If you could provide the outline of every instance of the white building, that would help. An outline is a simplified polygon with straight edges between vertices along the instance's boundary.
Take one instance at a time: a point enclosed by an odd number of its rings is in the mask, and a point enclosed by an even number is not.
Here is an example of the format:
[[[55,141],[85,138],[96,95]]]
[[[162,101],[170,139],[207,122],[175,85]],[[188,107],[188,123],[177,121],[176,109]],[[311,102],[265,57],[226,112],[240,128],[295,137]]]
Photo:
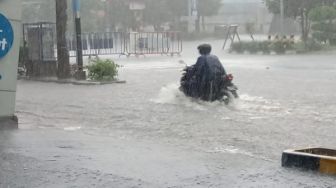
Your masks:
[[[222,4],[220,9],[218,15],[205,18],[206,32],[213,33],[216,25],[230,25],[232,24],[239,25],[240,32],[245,32],[245,25],[248,23],[254,23],[256,31],[259,33],[268,33],[272,19],[272,14],[270,14],[262,0],[222,0]],[[195,20],[196,18],[194,14],[189,16],[182,19],[189,22],[189,32],[193,32],[195,25]],[[189,0],[189,4],[191,4],[192,0]],[[193,6],[189,5],[189,9]]]
[[[256,28],[257,32],[262,33],[268,33],[269,29],[272,19],[272,14],[269,13],[265,5],[262,0],[222,0],[222,6],[219,12],[219,15],[206,18],[206,28],[207,32],[212,32],[215,25],[225,25],[236,24],[240,26],[240,32],[244,32],[246,23],[254,23]]]

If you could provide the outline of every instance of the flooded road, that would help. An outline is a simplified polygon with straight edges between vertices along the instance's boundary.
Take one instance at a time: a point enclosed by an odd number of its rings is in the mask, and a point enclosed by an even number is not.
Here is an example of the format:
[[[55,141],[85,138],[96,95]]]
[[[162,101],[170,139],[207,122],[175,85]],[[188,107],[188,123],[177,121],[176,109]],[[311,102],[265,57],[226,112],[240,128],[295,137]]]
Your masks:
[[[281,168],[281,152],[286,149],[324,146],[335,149],[336,115],[335,88],[336,74],[335,55],[302,55],[270,56],[230,55],[220,51],[216,51],[228,72],[233,73],[241,98],[229,106],[217,103],[208,103],[191,101],[178,92],[178,83],[183,65],[180,60],[192,65],[195,55],[187,45],[186,52],[180,57],[172,58],[168,57],[126,58],[116,59],[117,63],[124,65],[119,75],[128,84],[96,86],[81,86],[19,81],[16,108],[20,121],[20,130],[6,134],[2,133],[0,140],[1,162],[0,167],[9,169],[7,173],[0,173],[0,187],[20,187],[20,182],[29,187],[93,187],[336,187],[336,181],[334,177],[292,169]],[[27,173],[20,168],[27,168]]]

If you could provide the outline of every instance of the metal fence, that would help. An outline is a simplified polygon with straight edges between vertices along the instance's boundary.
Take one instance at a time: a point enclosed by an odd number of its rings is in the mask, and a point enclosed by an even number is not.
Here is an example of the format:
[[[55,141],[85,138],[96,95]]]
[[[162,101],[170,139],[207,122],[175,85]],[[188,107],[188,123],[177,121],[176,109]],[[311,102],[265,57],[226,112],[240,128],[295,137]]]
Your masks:
[[[129,33],[117,32],[109,32],[107,33],[88,33],[82,34],[82,41],[83,55],[86,56],[113,55],[124,55],[129,56],[133,55],[137,56],[142,55],[152,55],[156,54],[167,55],[179,55],[183,49],[183,45],[180,34],[179,32],[133,32]],[[76,56],[76,44],[75,37],[75,35],[68,36],[68,44],[69,52],[70,56]]]
[[[126,50],[125,41],[125,34],[121,32],[110,32],[106,33],[88,33],[82,34],[82,43],[83,55],[86,56],[111,55],[117,54],[121,55],[124,55]],[[69,55],[72,56],[76,56],[76,46],[75,35],[71,35],[68,39],[68,43]]]
[[[20,64],[25,67],[27,76],[37,77],[42,76],[55,76],[57,71],[56,54],[56,30],[55,23],[45,22],[40,22],[38,23],[29,23],[23,24],[23,45],[21,49],[21,60]]]
[[[24,39],[23,47],[29,49],[28,52],[28,56],[29,60],[38,61],[47,61],[54,60],[56,59],[55,54],[55,46],[56,42],[55,29],[55,25],[54,23],[46,22],[41,22],[39,23],[29,23],[23,24],[23,41]]]
[[[115,55],[135,56],[144,55],[181,55],[183,48],[183,44],[180,32],[108,32],[104,33],[82,33],[82,42],[83,56]],[[56,41],[56,34],[55,23],[43,22],[35,23],[23,24],[23,31],[24,47],[29,49],[29,59],[34,60],[46,60],[44,61],[56,60],[57,56]],[[67,44],[70,57],[76,57],[76,36],[71,34],[72,35],[67,35]]]
[[[127,41],[127,54],[132,55],[143,55],[158,54],[165,55],[165,54],[169,55],[180,54],[182,51],[182,41],[178,32],[148,32],[140,33],[134,32],[136,33],[129,33],[129,40],[125,40]]]

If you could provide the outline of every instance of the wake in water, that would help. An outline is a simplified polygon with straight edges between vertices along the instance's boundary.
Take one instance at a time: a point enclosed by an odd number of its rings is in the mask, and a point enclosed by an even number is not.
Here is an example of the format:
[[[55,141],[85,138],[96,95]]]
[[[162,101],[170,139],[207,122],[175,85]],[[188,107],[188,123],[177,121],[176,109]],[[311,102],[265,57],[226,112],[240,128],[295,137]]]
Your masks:
[[[226,105],[222,102],[214,101],[216,102],[207,102],[195,99],[189,98],[191,97],[186,97],[179,89],[179,84],[173,83],[175,84],[170,84],[162,88],[161,89],[159,94],[157,98],[153,99],[152,102],[154,102],[158,104],[164,104],[181,105],[186,107],[190,107],[197,110],[207,110],[210,106],[210,108],[226,106],[233,107],[235,103],[228,105]]]
[[[226,105],[222,102],[205,102],[200,100],[196,100],[185,96],[182,92],[179,91],[179,84],[173,83],[161,88],[158,97],[150,101],[158,104],[162,104],[179,105],[197,110],[205,111],[210,109],[214,109],[220,113],[224,113],[228,110],[237,112],[241,115],[248,116],[252,119],[262,119],[268,116],[277,116],[286,114],[286,110],[282,107],[280,103],[275,101],[269,100],[262,97],[258,97],[252,96],[245,94],[241,95],[239,99],[236,99],[231,105]]]

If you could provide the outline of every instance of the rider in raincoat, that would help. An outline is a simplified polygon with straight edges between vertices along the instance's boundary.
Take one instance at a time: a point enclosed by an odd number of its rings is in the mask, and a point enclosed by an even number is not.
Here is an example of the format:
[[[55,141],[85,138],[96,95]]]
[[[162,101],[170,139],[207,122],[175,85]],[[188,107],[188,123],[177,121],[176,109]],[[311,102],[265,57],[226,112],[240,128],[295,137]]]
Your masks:
[[[224,68],[216,55],[211,55],[211,46],[208,44],[201,44],[198,48],[200,55],[201,55],[194,66],[190,67],[187,73],[186,77],[188,81],[184,82],[184,90],[186,95],[194,98],[198,98],[205,101],[211,101],[220,100],[223,96],[222,90],[224,79],[226,72]]]

